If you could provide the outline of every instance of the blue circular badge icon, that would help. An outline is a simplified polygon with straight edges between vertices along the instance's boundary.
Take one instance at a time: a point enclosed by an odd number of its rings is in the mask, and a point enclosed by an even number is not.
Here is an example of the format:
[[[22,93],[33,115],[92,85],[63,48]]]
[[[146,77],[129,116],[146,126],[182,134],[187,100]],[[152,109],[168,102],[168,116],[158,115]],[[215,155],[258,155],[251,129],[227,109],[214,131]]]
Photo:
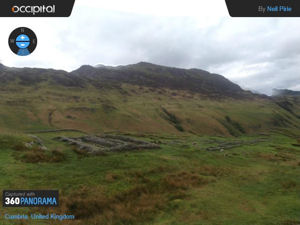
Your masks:
[[[20,56],[26,56],[31,54],[35,49],[37,45],[37,39],[35,33],[31,30],[28,28],[22,27],[14,30],[11,34],[9,38],[9,45],[11,50],[16,54]]]
[[[30,45],[30,39],[27,35],[23,34],[22,34],[18,36],[16,40],[16,44],[19,49],[18,54],[18,55],[23,56],[29,55],[30,53],[28,49],[28,48]]]

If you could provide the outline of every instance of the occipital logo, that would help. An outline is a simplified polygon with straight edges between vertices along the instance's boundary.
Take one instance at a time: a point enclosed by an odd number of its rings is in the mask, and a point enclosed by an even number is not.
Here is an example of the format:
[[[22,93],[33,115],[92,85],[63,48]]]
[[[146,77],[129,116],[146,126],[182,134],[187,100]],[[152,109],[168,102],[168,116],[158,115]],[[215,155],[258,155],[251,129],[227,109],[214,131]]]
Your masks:
[[[11,10],[13,13],[30,14],[34,15],[37,14],[42,14],[44,13],[51,14],[55,13],[56,9],[55,10],[55,5],[45,6],[46,5],[38,6],[26,6],[22,5],[24,6],[13,6]]]

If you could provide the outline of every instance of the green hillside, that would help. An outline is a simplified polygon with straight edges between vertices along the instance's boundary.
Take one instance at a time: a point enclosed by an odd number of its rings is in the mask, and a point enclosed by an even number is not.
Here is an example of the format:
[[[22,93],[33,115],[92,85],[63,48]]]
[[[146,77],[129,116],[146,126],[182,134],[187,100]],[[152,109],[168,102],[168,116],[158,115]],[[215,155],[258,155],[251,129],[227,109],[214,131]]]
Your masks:
[[[0,106],[0,128],[21,131],[32,131],[48,129],[76,129],[93,133],[114,131],[136,133],[177,133],[182,131],[193,134],[222,135],[235,135],[267,130],[277,127],[298,127],[299,117],[281,107],[270,99],[257,96],[250,99],[235,99],[229,98],[219,99],[204,97],[200,94],[168,89],[157,89],[123,84],[121,89],[113,89],[99,90],[92,87],[82,89],[78,88],[53,87],[49,86],[39,87],[22,87],[17,90],[6,87],[0,91],[1,95]]]
[[[160,133],[173,133],[184,132],[192,134],[198,134],[234,136],[242,134],[269,130],[275,127],[294,128],[299,128],[299,109],[295,108],[294,103],[285,108],[272,98],[247,92],[219,75],[215,75],[201,70],[187,70],[165,67],[144,63],[123,67],[109,68],[97,68],[85,66],[71,73],[53,70],[4,68],[0,69],[0,78],[1,82],[0,91],[0,126],[2,130],[33,131],[48,129],[75,129],[87,132],[97,133],[101,132]]]

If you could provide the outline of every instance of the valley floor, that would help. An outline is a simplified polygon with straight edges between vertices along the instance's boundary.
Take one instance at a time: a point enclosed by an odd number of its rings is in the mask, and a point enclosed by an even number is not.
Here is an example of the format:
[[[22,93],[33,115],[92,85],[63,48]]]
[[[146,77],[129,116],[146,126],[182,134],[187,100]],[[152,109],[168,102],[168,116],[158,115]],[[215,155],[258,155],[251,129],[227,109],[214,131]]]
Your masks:
[[[79,137],[81,132],[59,132],[36,134],[49,149],[44,153],[24,148],[23,144],[32,140],[28,135],[6,134],[0,134],[0,189],[60,189],[60,205],[57,209],[35,208],[10,209],[1,207],[0,225],[16,224],[18,225],[49,224],[96,225],[231,225],[293,225],[300,224],[300,147],[298,140],[294,137],[276,133],[230,138],[203,136],[158,136],[152,135],[136,138],[159,144],[161,149],[128,151],[96,156],[81,154],[72,147],[52,139],[58,136]],[[9,221],[4,219],[4,214],[25,213],[31,214],[35,212],[41,213],[76,214],[77,221]]]

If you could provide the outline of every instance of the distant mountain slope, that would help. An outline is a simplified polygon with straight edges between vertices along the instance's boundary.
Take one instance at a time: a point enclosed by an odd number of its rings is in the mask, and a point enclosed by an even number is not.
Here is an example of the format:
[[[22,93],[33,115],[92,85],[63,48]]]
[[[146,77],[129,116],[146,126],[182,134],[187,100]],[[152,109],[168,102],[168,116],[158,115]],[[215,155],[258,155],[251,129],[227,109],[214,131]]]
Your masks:
[[[273,91],[272,95],[275,96],[300,96],[300,91],[296,91],[285,89],[273,89]]]
[[[274,89],[272,98],[275,103],[282,108],[287,111],[291,114],[298,118],[300,118],[300,91],[296,91],[285,89]]]
[[[28,68],[11,68],[0,65],[0,130],[19,131],[30,131],[54,129],[74,129],[92,133],[107,132],[162,133],[190,133],[202,135],[228,135],[236,136],[248,133],[254,133],[276,129],[300,129],[300,109],[296,100],[288,98],[272,98],[242,90],[239,86],[221,76],[197,69],[182,69],[166,67],[143,62],[133,65],[114,67],[102,67],[83,66],[70,73],[59,70]]]

